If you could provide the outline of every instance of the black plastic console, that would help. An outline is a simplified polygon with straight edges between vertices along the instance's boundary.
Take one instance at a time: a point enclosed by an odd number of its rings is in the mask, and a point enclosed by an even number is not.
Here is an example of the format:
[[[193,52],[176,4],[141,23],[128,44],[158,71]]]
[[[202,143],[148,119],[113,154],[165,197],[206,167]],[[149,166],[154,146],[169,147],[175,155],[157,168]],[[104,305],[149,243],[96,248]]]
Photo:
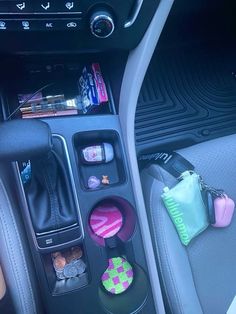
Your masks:
[[[102,111],[93,113],[89,115],[78,115],[62,117],[54,117],[42,119],[49,125],[53,135],[53,149],[61,156],[67,172],[74,204],[77,212],[78,220],[76,225],[61,231],[55,230],[44,237],[36,234],[30,217],[27,199],[18,166],[14,167],[22,211],[41,291],[43,303],[47,314],[63,314],[67,312],[73,314],[95,314],[110,313],[114,314],[151,313],[155,312],[145,256],[130,176],[125,153],[119,119],[113,103],[111,90],[109,89],[110,102]],[[126,260],[132,268],[132,281],[130,285],[123,293],[115,294],[107,291],[102,283],[103,274],[110,266],[110,260],[120,258]],[[96,208],[117,208],[122,218],[122,224],[117,232],[111,236],[104,238],[96,234],[91,224],[91,218]],[[59,253],[69,259],[68,251],[72,252],[76,247],[83,270],[73,277],[69,278],[58,278],[62,273],[55,271],[55,260]],[[106,163],[85,164],[81,158],[81,150],[85,147],[102,144],[107,143],[113,147],[114,155],[113,159]],[[17,105],[17,94],[20,88],[25,86],[27,94],[27,82],[22,79],[21,84],[11,92],[7,89],[2,98],[4,106],[2,111],[6,118],[13,113]],[[32,74],[34,78],[58,78],[58,74],[41,72]],[[91,189],[88,184],[88,179],[93,176],[98,178],[101,182],[97,187]],[[35,79],[30,85],[30,90],[34,84],[39,85],[39,80]],[[12,118],[20,118],[19,114],[14,114]],[[50,239],[56,235],[56,241]],[[103,178],[106,177],[106,182],[102,183]],[[75,272],[75,267],[69,270]],[[42,242],[38,241],[41,236]]]
[[[86,117],[75,117],[51,119],[46,120],[57,139],[64,139],[66,146],[66,154],[70,161],[73,182],[78,200],[79,208],[78,208],[83,236],[78,238],[74,242],[52,247],[44,253],[35,246],[32,240],[32,234],[29,232],[36,269],[42,290],[43,298],[48,313],[65,313],[64,304],[70,313],[96,314],[101,313],[127,314],[139,312],[143,307],[145,313],[154,313],[154,308],[148,276],[146,263],[130,179],[124,151],[118,117],[115,115],[99,116],[99,120],[96,116]],[[115,180],[110,185],[93,190],[89,190],[86,186],[86,173],[79,161],[77,153],[81,145],[90,145],[104,140],[109,141],[115,148],[115,160],[106,168],[106,164],[92,166],[97,177],[100,173],[108,174],[112,177],[112,167],[114,170]],[[121,230],[112,238],[104,240],[93,234],[89,222],[90,216],[95,207],[108,202],[118,207],[122,213],[124,220]],[[51,253],[65,250],[78,244],[84,251],[83,259],[87,267],[85,273],[81,277],[57,281],[52,264]],[[118,295],[114,295],[106,291],[101,282],[101,277],[108,266],[109,258],[122,256],[133,266],[134,278],[132,284],[126,291]],[[24,209],[27,210],[22,188],[21,190]],[[19,176],[18,178],[19,187],[23,188]]]

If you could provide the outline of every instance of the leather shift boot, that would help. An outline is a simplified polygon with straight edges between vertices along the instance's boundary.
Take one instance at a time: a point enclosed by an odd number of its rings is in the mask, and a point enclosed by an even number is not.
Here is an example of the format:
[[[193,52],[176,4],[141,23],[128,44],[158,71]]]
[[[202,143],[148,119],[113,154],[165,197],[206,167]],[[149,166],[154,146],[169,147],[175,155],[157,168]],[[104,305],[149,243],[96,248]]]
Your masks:
[[[63,163],[59,156],[53,151],[43,158],[31,160],[32,177],[30,182],[26,188],[26,194],[29,208],[34,229],[36,233],[42,233],[60,229],[77,223],[77,217],[75,207],[73,200],[67,173]]]

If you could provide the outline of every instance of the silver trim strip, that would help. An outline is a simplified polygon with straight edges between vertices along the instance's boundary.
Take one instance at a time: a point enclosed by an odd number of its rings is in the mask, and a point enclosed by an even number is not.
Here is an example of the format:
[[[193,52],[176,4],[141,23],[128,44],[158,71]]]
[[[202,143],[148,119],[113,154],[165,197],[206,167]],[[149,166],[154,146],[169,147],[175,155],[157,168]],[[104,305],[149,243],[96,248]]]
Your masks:
[[[142,6],[143,2],[143,0],[136,0],[136,6],[135,6],[133,15],[129,21],[128,21],[124,24],[124,28],[128,28],[132,26],[136,20],[138,16]]]
[[[62,231],[70,229],[76,226],[80,227],[79,226],[76,222],[75,224],[73,224],[69,226],[58,229],[55,229],[47,232],[37,233],[35,234],[38,236],[48,235],[53,233]]]

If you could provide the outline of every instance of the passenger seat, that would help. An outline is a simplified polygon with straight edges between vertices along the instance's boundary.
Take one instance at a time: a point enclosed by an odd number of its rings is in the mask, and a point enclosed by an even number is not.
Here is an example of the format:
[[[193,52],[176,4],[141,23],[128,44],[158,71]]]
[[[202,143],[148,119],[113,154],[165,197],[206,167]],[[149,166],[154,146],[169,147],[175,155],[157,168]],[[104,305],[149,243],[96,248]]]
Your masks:
[[[225,228],[214,228],[210,226],[186,247],[182,245],[172,222],[161,200],[161,195],[165,186],[171,187],[178,181],[158,165],[154,164],[142,171],[141,176],[145,200],[151,228],[157,261],[163,283],[164,290],[167,301],[172,313],[177,314],[221,314],[226,313],[236,294],[236,213],[234,216],[231,225]],[[199,144],[177,151],[180,154],[195,166],[195,171],[203,177],[206,183],[216,188],[223,189],[236,202],[236,135],[231,135]]]

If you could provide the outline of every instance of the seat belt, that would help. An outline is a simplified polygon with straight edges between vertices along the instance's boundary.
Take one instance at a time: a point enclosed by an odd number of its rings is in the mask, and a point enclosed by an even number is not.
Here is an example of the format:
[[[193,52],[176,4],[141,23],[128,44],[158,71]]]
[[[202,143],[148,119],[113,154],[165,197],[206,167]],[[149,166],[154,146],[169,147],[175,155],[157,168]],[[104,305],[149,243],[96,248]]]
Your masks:
[[[195,167],[187,160],[182,156],[179,154],[175,152],[155,152],[157,153],[144,154],[139,156],[138,158],[138,162],[140,170],[142,170],[152,164],[157,164],[169,173],[176,178],[179,178],[182,173],[186,171],[194,171]]]
[[[138,157],[138,162],[140,171],[152,164],[156,164],[165,170],[177,179],[180,179],[181,174],[186,171],[194,171],[195,167],[191,163],[178,153],[174,152],[157,152],[155,153],[143,154]],[[226,200],[223,196],[226,194],[223,190],[216,189],[211,187],[207,185],[202,181],[204,188],[202,191],[202,197],[208,211],[208,215],[210,224],[216,227],[223,227],[228,226],[232,218],[234,210],[234,203],[228,196],[227,207],[228,209],[227,216],[225,212],[220,214],[218,219],[216,219],[215,210],[214,199],[221,198],[221,202]],[[219,208],[218,212],[221,212],[220,208],[226,208],[226,204],[223,206],[215,206]],[[228,221],[223,221],[222,217],[227,217]]]
[[[189,170],[189,171],[193,171],[195,167],[187,160],[179,154],[175,152],[158,152],[154,153],[144,154],[138,156],[138,162],[139,170],[141,171],[146,168],[153,164],[157,164],[158,165],[169,173],[174,177],[178,179],[183,172]],[[166,291],[166,288],[163,282],[163,280],[161,272],[159,267],[158,266],[158,270],[160,273],[160,277],[161,281],[162,291],[164,295],[164,299],[165,307],[169,313],[170,311],[170,306]]]

